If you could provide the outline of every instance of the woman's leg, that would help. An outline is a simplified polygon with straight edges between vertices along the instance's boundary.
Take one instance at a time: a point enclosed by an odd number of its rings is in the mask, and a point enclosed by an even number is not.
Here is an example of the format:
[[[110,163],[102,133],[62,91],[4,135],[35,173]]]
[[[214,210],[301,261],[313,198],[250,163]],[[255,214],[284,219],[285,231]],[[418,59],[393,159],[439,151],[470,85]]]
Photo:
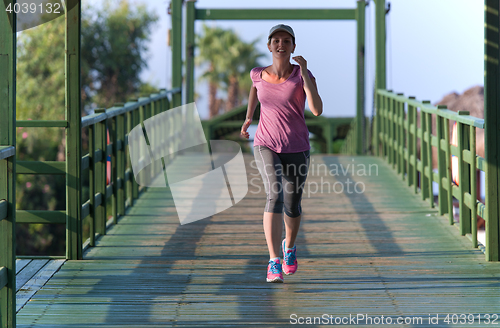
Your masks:
[[[283,188],[285,213],[284,217],[286,237],[285,247],[290,248],[294,248],[296,237],[300,227],[302,210],[301,205],[302,194],[306,179],[309,167],[309,151],[290,154],[281,154],[280,157],[285,168],[284,173]]]
[[[267,197],[263,217],[263,226],[266,240],[269,251],[270,258],[280,257],[280,245],[283,228],[283,219],[282,215],[283,211],[283,200],[282,179],[281,175],[283,170],[281,162],[277,154],[268,148],[263,146],[254,146],[254,155],[258,169],[262,177],[266,192]]]
[[[267,245],[269,250],[270,258],[280,257],[281,240],[283,228],[283,222],[282,213],[276,213],[264,212],[263,219],[263,224]]]
[[[296,217],[292,218],[285,214],[284,216],[285,226],[286,239],[285,243],[285,247],[289,248],[293,248],[295,244],[295,242],[300,226],[301,219],[301,215],[300,215]]]

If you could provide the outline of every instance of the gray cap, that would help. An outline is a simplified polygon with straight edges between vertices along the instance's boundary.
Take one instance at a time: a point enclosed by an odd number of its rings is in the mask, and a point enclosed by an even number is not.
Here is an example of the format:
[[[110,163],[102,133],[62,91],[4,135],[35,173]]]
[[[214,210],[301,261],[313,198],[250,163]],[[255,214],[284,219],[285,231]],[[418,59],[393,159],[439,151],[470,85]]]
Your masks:
[[[292,28],[290,26],[282,24],[279,24],[271,28],[268,37],[269,40],[273,34],[281,31],[289,33],[294,39],[295,37],[294,32]]]

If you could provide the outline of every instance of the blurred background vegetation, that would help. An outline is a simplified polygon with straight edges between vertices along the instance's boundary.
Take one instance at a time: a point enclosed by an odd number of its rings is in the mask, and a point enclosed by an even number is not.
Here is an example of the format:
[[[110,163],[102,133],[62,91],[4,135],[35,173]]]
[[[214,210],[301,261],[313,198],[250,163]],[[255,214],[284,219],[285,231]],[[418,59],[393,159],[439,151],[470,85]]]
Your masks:
[[[82,117],[93,113],[94,108],[109,108],[115,103],[157,92],[157,87],[141,81],[139,77],[142,70],[147,67],[145,57],[150,39],[150,32],[154,29],[159,18],[155,12],[149,12],[144,2],[131,4],[128,0],[115,1],[105,0],[104,10],[97,10],[89,6],[82,8],[81,45],[82,107]],[[65,120],[65,22],[63,16],[42,25],[19,33],[17,52],[17,120]],[[246,101],[251,84],[249,73],[252,67],[260,66],[258,60],[264,55],[257,52],[255,46],[256,41],[244,43],[234,31],[204,26],[202,35],[195,38],[199,52],[196,64],[202,68],[203,76],[209,82],[210,118],[230,110]],[[17,176],[17,209],[28,210],[65,210],[65,176],[44,175],[21,175]],[[17,160],[52,161],[65,161],[65,132],[63,128],[21,128],[17,128]],[[17,255],[65,255],[65,225],[17,224]],[[82,202],[88,201],[88,171],[84,173]],[[88,132],[82,129],[82,155],[88,153]],[[84,221],[84,240],[88,238],[88,222]],[[108,217],[112,208],[108,203]]]

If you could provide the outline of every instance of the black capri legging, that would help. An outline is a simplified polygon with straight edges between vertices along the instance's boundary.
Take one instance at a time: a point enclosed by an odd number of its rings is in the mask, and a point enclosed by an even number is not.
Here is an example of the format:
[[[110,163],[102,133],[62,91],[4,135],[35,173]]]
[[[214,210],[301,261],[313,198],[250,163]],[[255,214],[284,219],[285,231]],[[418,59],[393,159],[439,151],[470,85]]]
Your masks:
[[[298,216],[302,213],[301,206],[301,198],[309,167],[310,158],[310,150],[296,153],[277,153],[264,146],[254,146],[254,155],[258,169],[262,177],[267,196],[266,206],[264,212],[279,213],[283,213],[283,206],[286,215],[293,218]]]

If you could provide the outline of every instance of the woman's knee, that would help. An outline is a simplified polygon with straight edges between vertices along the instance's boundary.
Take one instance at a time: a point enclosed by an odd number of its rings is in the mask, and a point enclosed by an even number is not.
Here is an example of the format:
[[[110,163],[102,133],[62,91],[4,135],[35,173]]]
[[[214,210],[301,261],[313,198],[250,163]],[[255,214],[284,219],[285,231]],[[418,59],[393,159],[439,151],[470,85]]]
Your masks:
[[[276,213],[282,213],[283,211],[284,205],[283,196],[282,198],[280,194],[272,194],[271,196],[267,198],[267,204],[266,208],[271,212]]]
[[[294,218],[300,216],[302,211],[301,212],[301,207],[300,203],[294,206],[288,207],[287,207],[285,203],[285,207],[284,211],[287,216],[291,218]]]

